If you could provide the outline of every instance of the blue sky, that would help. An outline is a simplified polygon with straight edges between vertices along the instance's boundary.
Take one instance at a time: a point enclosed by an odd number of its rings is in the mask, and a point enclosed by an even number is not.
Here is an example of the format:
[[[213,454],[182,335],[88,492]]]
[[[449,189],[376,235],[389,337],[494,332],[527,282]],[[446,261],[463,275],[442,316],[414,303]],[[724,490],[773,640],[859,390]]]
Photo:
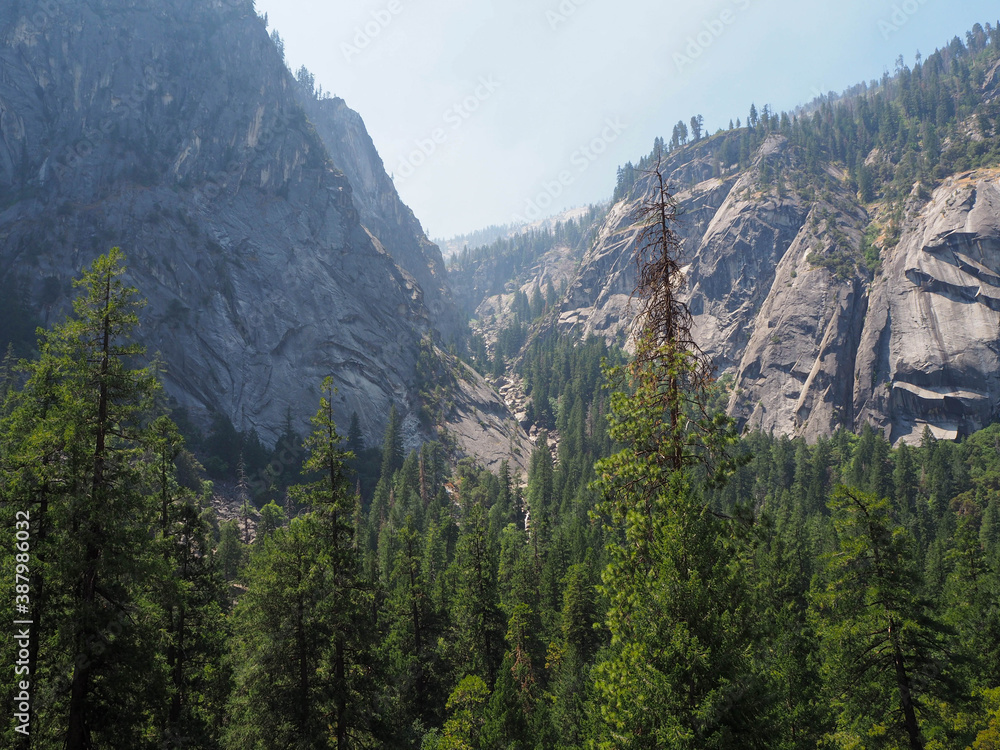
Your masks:
[[[285,41],[287,58],[293,69],[305,63],[321,85],[360,112],[401,194],[432,237],[442,237],[605,199],[613,190],[617,166],[649,152],[655,136],[669,137],[674,123],[701,113],[710,132],[745,117],[751,102],[781,111],[806,103],[822,92],[837,91],[893,70],[899,54],[911,65],[918,49],[925,55],[980,23],[996,23],[1000,12],[995,0],[843,0],[819,3],[800,0],[717,0],[681,3],[671,0],[276,0],[256,0]]]

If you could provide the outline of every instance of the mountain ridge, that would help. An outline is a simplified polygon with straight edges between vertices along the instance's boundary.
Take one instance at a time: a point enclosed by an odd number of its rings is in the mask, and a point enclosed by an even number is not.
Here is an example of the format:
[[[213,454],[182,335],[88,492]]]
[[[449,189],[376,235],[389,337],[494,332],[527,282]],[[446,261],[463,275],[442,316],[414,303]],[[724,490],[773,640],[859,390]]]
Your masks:
[[[958,38],[911,69],[905,65],[873,87],[859,86],[834,101],[821,101],[800,116],[751,107],[748,125],[689,141],[680,122],[670,143],[658,138],[651,155],[620,169],[613,205],[605,218],[588,229],[597,236],[558,307],[557,327],[580,340],[592,334],[627,347],[639,208],[654,192],[649,170],[658,162],[674,192],[680,218],[676,225],[687,284],[683,293],[694,317],[694,336],[733,387],[728,411],[748,428],[815,439],[839,429],[876,425],[893,441],[919,442],[925,428],[938,438],[956,438],[973,432],[1000,417],[1000,387],[995,378],[998,325],[992,282],[1000,271],[995,249],[1000,238],[992,201],[976,200],[997,190],[1000,38],[996,28],[977,26],[963,43]],[[497,306],[484,300],[480,314]],[[520,282],[538,285],[541,277]]]
[[[142,314],[141,339],[163,364],[165,391],[195,422],[206,427],[216,414],[272,445],[288,424],[305,434],[322,379],[331,374],[340,387],[334,410],[342,426],[356,413],[366,444],[379,443],[391,403],[400,408],[408,446],[433,437],[435,426],[422,423],[418,361],[423,340],[453,341],[461,333],[440,253],[396,194],[359,116],[340,102],[306,97],[251,2],[81,0],[63,4],[34,21],[20,3],[0,7],[0,51],[4,72],[0,90],[0,282],[13,293],[15,312],[41,326],[60,320],[68,308],[72,280],[91,259],[118,244],[128,255],[130,282],[149,300]],[[505,446],[525,439],[502,429],[494,438]],[[483,400],[483,393],[458,390],[455,401]],[[489,407],[504,408],[497,396]]]

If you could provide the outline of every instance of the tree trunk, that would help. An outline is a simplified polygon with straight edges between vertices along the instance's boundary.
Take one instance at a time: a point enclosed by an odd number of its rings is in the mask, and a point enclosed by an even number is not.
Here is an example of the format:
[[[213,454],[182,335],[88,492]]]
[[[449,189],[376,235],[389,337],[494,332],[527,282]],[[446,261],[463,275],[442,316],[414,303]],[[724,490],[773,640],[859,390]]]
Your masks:
[[[105,480],[107,424],[109,417],[109,392],[108,385],[111,331],[110,312],[111,290],[111,275],[109,271],[105,281],[104,296],[104,315],[102,323],[102,339],[98,411],[95,429],[95,444],[91,490],[91,508],[96,509],[100,506],[99,499]],[[77,635],[76,651],[70,699],[66,750],[87,750],[91,746],[86,714],[86,706],[89,693],[92,668],[91,656],[87,652],[85,634],[81,628]],[[81,587],[81,611],[88,612],[94,607],[97,587],[97,566],[100,556],[100,548],[96,545],[102,536],[100,526],[91,519],[90,539],[87,544],[86,560]]]
[[[345,669],[344,640],[342,635],[338,634],[335,643],[335,678],[337,686],[336,746],[336,750],[347,750],[347,729],[346,724],[347,702],[347,687],[345,683]]]
[[[86,718],[87,700],[90,690],[90,681],[92,670],[91,657],[87,652],[83,629],[77,635],[76,657],[71,687],[67,735],[65,746],[66,750],[87,750],[91,747],[89,727]],[[83,584],[83,594],[84,608],[88,609],[93,605],[96,591],[96,570],[92,568],[86,573]],[[96,556],[92,560],[88,549],[88,568],[96,563]]]
[[[411,555],[409,569],[411,608],[411,613],[414,636],[414,651],[417,656],[419,661],[422,649],[421,634],[421,629],[419,613],[419,604],[416,593],[417,591],[413,557]]]
[[[171,732],[175,732],[180,721],[182,708],[184,701],[184,682],[183,678],[184,670],[184,647],[185,613],[182,606],[179,610],[175,629],[176,643],[168,649],[168,662],[171,667],[172,679],[174,691],[169,712],[169,723]]]
[[[309,685],[307,642],[304,624],[304,604],[301,594],[297,602],[296,625],[296,634],[298,657],[298,666],[300,722],[300,740],[307,741],[309,737],[310,702]]]
[[[890,629],[893,648],[894,662],[898,689],[900,694],[900,701],[904,717],[904,725],[908,735],[911,750],[924,750],[923,744],[913,705],[910,682],[905,666],[904,658],[895,636],[894,624],[890,621]]]

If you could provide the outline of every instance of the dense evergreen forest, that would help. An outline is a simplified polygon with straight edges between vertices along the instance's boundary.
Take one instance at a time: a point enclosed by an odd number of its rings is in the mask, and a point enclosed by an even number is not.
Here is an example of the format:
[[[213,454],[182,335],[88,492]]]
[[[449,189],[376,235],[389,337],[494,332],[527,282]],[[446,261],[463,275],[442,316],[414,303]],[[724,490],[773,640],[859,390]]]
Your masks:
[[[30,719],[32,747],[364,748],[859,747],[993,748],[1000,739],[1000,427],[991,428],[958,444],[933,440],[894,450],[872,429],[807,443],[757,434],[737,439],[725,418],[710,414],[676,470],[669,449],[677,434],[656,405],[662,376],[643,381],[643,354],[630,361],[595,339],[576,346],[552,331],[527,349],[520,368],[555,440],[539,439],[524,486],[506,465],[496,476],[463,461],[452,467],[439,443],[404,455],[399,417],[394,411],[378,455],[377,481],[371,493],[359,492],[354,456],[332,418],[333,383],[325,382],[297,481],[273,501],[275,487],[257,488],[252,539],[238,519],[220,525],[212,504],[213,486],[167,413],[155,373],[131,338],[141,301],[122,281],[123,259],[116,250],[85,272],[71,319],[41,336],[35,360],[4,364],[4,408],[0,438],[4,524],[12,541],[3,547],[5,597],[25,605],[30,647],[5,638],[2,658],[14,665],[23,653],[32,692],[30,715],[6,723],[4,746],[29,747],[17,728]],[[8,669],[2,690],[12,706],[21,680]],[[717,464],[700,460],[721,445],[726,458]]]

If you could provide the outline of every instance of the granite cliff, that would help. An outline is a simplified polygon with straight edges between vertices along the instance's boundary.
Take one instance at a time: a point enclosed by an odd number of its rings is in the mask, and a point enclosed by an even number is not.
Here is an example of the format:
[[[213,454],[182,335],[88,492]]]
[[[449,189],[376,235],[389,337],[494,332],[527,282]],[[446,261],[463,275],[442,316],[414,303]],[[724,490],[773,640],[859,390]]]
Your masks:
[[[319,98],[306,86],[297,87],[298,99],[335,163],[345,174],[353,189],[353,197],[363,224],[401,267],[414,277],[424,293],[424,303],[436,328],[447,340],[454,340],[461,332],[459,317],[448,282],[444,261],[440,249],[428,239],[415,215],[400,199],[360,115],[349,108],[341,98]]]
[[[682,151],[665,163],[673,184],[688,185],[676,193],[686,279],[685,296],[694,316],[696,338],[733,385],[729,411],[748,427],[814,439],[842,426],[852,430],[867,422],[881,428],[892,441],[919,442],[925,427],[938,438],[954,438],[984,427],[1000,415],[1000,301],[1000,173],[984,168],[947,177],[932,193],[918,183],[904,204],[895,245],[884,240],[883,206],[862,204],[844,172],[831,163],[823,189],[805,195],[767,183],[761,175],[800,170],[802,153],[777,134],[765,140],[748,169],[715,177],[705,173],[703,155],[710,144]],[[650,186],[640,179],[631,198],[615,204],[560,307],[559,326],[578,335],[596,334],[626,345],[631,318],[629,300],[634,284],[635,215]],[[865,245],[872,242],[884,244],[876,269],[864,263]]]
[[[894,438],[917,439],[926,424],[936,436],[950,438],[971,433],[1000,416],[1000,172],[989,168],[951,176],[927,200],[916,194],[908,203],[902,238],[885,263],[885,271],[872,286],[859,348],[853,407],[859,417],[883,427]]]
[[[430,434],[416,416],[420,408],[416,369],[422,342],[451,340],[458,329],[439,253],[396,194],[360,118],[340,101],[305,96],[250,2],[239,0],[54,0],[48,3],[11,2],[0,7],[0,285],[45,326],[63,317],[68,307],[72,278],[97,255],[118,244],[126,253],[131,281],[149,301],[140,323],[143,342],[163,360],[166,392],[197,419],[221,412],[239,429],[254,429],[267,441],[276,438],[289,415],[300,432],[314,409],[323,377],[333,375],[339,387],[338,419],[344,424],[355,411],[369,444],[379,440],[391,402],[402,408],[410,444]],[[486,398],[478,387],[455,393],[456,410]],[[492,437],[506,448],[521,437],[503,433]],[[497,397],[487,406],[504,409]]]
[[[624,166],[610,211],[589,230],[596,238],[586,250],[551,323],[574,336],[596,335],[629,347],[638,208],[654,193],[648,171],[658,160],[677,201],[686,300],[694,317],[694,335],[731,387],[729,410],[745,427],[815,439],[842,427],[854,430],[869,422],[893,441],[919,442],[925,430],[940,438],[957,438],[1000,418],[1000,171],[1000,137],[997,114],[1000,54],[997,34],[978,27],[963,42],[957,38],[911,70],[905,66],[870,87],[862,84],[840,98],[825,97],[791,116],[753,108],[747,124],[688,142],[679,126],[669,146],[662,139],[638,167]],[[501,328],[509,293],[483,297],[478,308],[479,324]],[[516,280],[521,289],[537,288],[549,269],[540,262],[532,276]],[[476,270],[457,269],[456,286],[471,286]]]

